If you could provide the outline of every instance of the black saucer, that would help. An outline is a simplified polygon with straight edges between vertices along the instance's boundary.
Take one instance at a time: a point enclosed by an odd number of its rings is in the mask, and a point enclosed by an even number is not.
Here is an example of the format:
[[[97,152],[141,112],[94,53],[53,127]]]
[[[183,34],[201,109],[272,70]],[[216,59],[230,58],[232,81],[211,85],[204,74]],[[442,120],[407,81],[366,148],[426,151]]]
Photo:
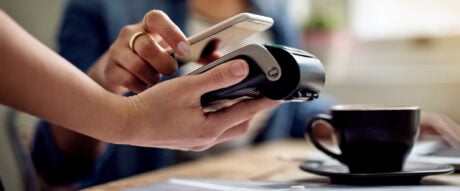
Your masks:
[[[306,161],[300,165],[300,168],[305,171],[315,174],[330,177],[331,183],[338,184],[361,185],[404,185],[419,184],[421,179],[425,176],[432,175],[450,173],[454,171],[453,167],[449,165],[433,164],[429,163],[409,162],[406,163],[403,170],[399,172],[377,173],[350,173],[347,167],[341,164],[329,164],[319,161]]]

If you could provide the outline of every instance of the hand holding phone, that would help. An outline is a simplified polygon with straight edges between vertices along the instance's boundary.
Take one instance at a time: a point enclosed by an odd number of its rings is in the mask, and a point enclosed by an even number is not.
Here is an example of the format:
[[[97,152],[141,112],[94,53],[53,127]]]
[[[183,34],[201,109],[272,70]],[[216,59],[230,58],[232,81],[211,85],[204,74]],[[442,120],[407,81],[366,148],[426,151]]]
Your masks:
[[[211,27],[204,31],[194,35],[188,38],[189,42],[191,46],[191,53],[187,56],[183,56],[175,55],[175,58],[183,62],[187,62],[196,61],[200,58],[210,53],[215,50],[219,50],[237,42],[241,41],[253,35],[263,31],[269,28],[273,25],[273,20],[272,18],[254,14],[250,13],[240,13],[221,22]]]

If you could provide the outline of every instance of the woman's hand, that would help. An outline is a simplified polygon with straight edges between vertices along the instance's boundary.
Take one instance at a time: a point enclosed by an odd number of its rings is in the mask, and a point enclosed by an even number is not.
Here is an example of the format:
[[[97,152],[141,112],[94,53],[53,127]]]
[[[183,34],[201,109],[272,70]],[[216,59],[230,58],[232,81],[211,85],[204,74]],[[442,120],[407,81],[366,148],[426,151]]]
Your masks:
[[[177,70],[178,66],[176,61],[171,55],[172,51],[180,55],[187,55],[191,51],[187,40],[185,36],[180,30],[169,18],[165,13],[157,10],[152,10],[146,14],[143,20],[137,24],[125,26],[121,31],[117,39],[106,52],[89,71],[88,75],[105,88],[110,91],[119,94],[123,94],[129,91],[136,93],[141,92],[160,81],[161,75],[171,75]]]
[[[460,125],[455,122],[447,116],[437,113],[426,112],[422,112],[421,117],[421,138],[428,137],[431,135],[438,135],[446,142],[451,146],[456,147],[460,147]]]
[[[201,74],[184,76],[160,83],[135,96],[128,97],[130,105],[130,113],[124,126],[116,137],[123,137],[120,143],[127,143],[142,146],[159,147],[163,148],[198,151],[204,150],[218,143],[238,137],[242,135],[247,131],[250,121],[257,112],[264,110],[276,105],[278,102],[263,98],[246,101],[241,102],[223,110],[211,113],[204,113],[200,101],[201,96],[210,91],[223,88],[234,84],[242,80],[247,76],[249,69],[247,63],[242,60],[234,60],[219,66]]]

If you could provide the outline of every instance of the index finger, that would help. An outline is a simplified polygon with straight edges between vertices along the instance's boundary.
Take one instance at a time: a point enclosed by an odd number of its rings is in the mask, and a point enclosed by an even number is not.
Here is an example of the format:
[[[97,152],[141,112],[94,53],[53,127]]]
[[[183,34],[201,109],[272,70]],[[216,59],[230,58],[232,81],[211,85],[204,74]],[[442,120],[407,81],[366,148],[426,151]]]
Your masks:
[[[187,56],[190,52],[190,46],[186,37],[175,23],[171,21],[169,17],[163,12],[158,10],[152,10],[147,13],[144,18],[143,22],[146,32],[151,33],[155,33],[159,34],[172,49],[178,54],[182,56]]]

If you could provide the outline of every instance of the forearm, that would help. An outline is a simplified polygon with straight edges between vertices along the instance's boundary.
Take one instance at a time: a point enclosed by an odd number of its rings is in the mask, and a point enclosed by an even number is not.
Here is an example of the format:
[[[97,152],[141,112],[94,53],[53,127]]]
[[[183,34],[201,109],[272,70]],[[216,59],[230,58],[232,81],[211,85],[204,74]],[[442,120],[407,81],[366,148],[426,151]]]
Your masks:
[[[114,136],[107,132],[119,133],[114,129],[106,129],[123,123],[124,119],[120,106],[126,105],[126,101],[123,97],[112,94],[106,91],[98,85],[83,73],[29,35],[23,30],[7,16],[2,12],[0,12],[0,22],[3,28],[0,32],[0,56],[1,60],[0,79],[0,89],[4,92],[0,94],[0,102],[23,111],[27,112],[52,122],[69,128],[78,132],[98,138],[109,139]]]

